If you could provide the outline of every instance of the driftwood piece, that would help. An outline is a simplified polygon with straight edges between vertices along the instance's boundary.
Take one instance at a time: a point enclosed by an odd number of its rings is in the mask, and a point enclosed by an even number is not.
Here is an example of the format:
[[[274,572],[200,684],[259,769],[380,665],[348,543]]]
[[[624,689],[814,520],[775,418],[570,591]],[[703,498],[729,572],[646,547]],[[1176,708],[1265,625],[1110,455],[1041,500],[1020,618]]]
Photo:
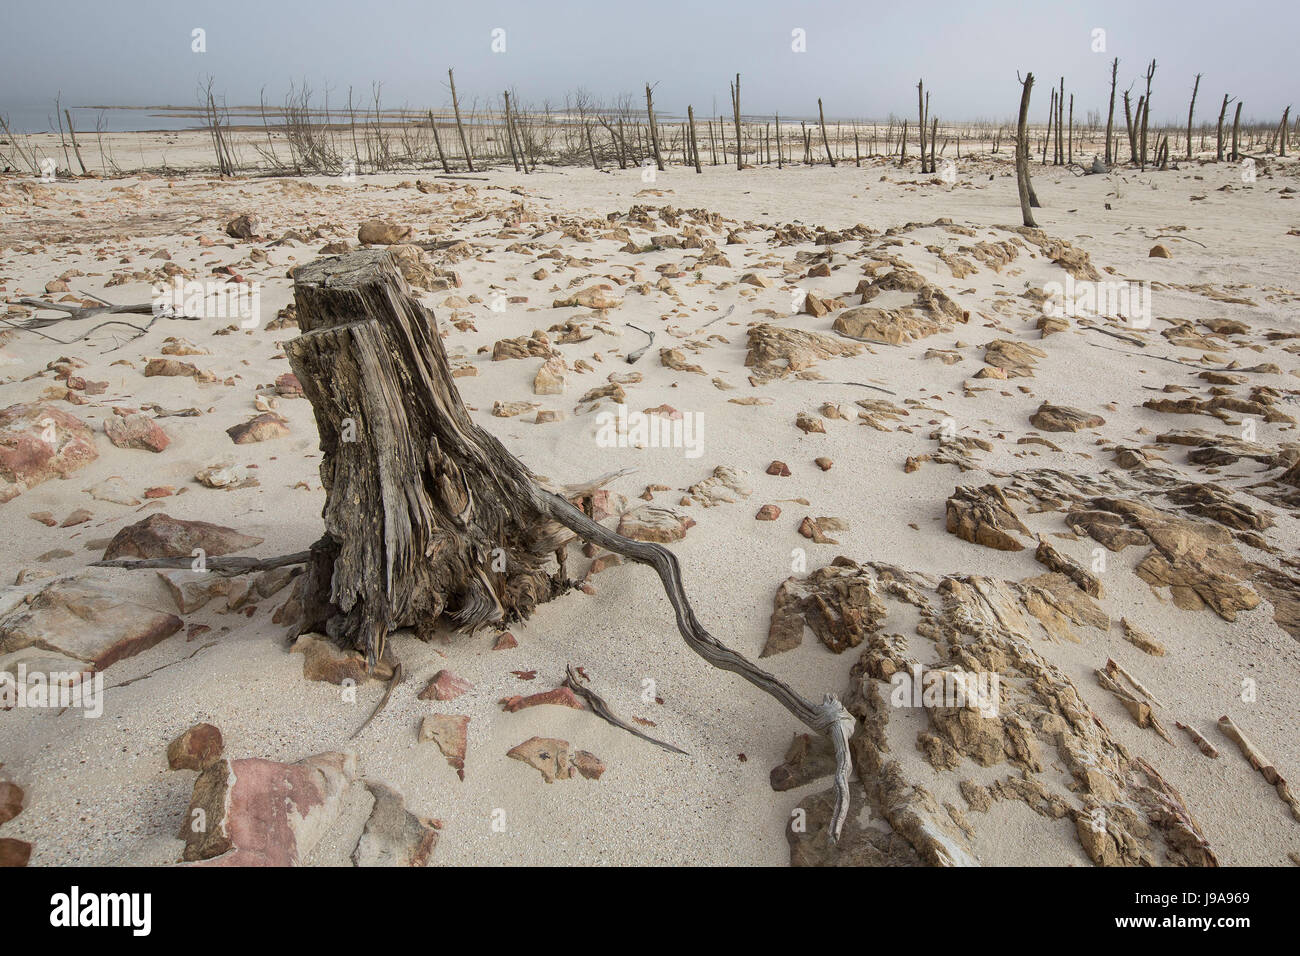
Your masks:
[[[315,414],[321,439],[325,529],[294,592],[300,613],[295,632],[322,631],[363,651],[372,667],[381,657],[388,632],[405,626],[428,638],[443,615],[462,629],[526,618],[538,604],[568,590],[569,582],[549,569],[557,549],[573,535],[656,570],[673,607],[679,631],[692,650],[716,667],[736,673],[777,700],[805,725],[832,738],[837,758],[836,803],[830,831],[837,838],[848,811],[849,739],[855,721],[835,696],[827,693],[819,706],[721,643],[698,622],[687,597],[676,555],[660,545],[631,540],[602,527],[523,466],[499,441],[472,421],[454,384],[434,316],[414,298],[385,250],[365,250],[301,266],[294,275],[299,335],[284,348]]]
[[[566,669],[566,679],[563,686],[568,687],[575,694],[588,704],[593,713],[610,724],[649,742],[669,752],[686,755],[687,752],[665,742],[650,736],[630,725],[617,716],[602,697],[589,687],[570,664]]]

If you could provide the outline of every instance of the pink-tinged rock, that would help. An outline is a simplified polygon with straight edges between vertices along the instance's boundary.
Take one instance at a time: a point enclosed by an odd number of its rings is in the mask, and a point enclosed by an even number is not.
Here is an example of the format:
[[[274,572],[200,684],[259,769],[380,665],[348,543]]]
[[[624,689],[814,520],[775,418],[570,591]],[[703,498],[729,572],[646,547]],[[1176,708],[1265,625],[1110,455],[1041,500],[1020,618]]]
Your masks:
[[[5,823],[17,816],[22,811],[24,798],[24,790],[18,785],[8,781],[0,782],[0,824]]]
[[[33,845],[24,841],[11,838],[0,838],[0,867],[25,867],[29,861]]]
[[[181,859],[211,866],[296,866],[311,852],[338,817],[347,791],[357,775],[354,756],[333,752],[310,757],[296,763],[281,763],[260,758],[220,759],[198,776],[181,834],[186,843]]]
[[[437,843],[439,822],[432,819],[419,817],[408,810],[400,793],[380,783],[367,781],[365,786],[374,798],[374,804],[362,834],[352,853],[352,862],[359,867],[423,867],[428,865]]]
[[[444,669],[437,672],[423,691],[418,695],[418,699],[425,700],[451,701],[473,689],[472,684],[449,670]]]
[[[303,397],[304,393],[301,385],[295,374],[291,373],[285,373],[277,377],[275,384],[275,389],[277,394],[283,397],[290,398],[298,398]]]
[[[765,504],[759,510],[756,515],[756,520],[765,521],[773,521],[779,518],[781,510],[777,505],[771,504]]]
[[[202,723],[193,726],[171,742],[167,750],[168,766],[173,770],[183,769],[204,771],[222,757],[223,749],[223,740],[220,730],[212,724]]]
[[[572,755],[571,764],[584,778],[598,780],[607,768],[604,762],[594,755],[586,751],[578,750]]]
[[[104,554],[104,560],[130,558],[190,557],[195,549],[202,549],[206,556],[220,556],[247,549],[262,543],[264,539],[241,534],[229,528],[207,522],[176,519],[162,513],[156,513],[141,521],[123,528],[114,536]]]
[[[784,462],[777,460],[773,460],[769,465],[766,470],[767,475],[780,476],[790,476],[791,472],[788,466]]]
[[[272,411],[258,415],[247,422],[226,429],[227,433],[235,444],[241,444],[261,442],[290,434],[286,419]]]
[[[147,450],[157,453],[162,451],[170,444],[170,440],[162,428],[149,416],[141,413],[124,416],[110,415],[104,422],[104,430],[113,444],[120,448]]]
[[[419,742],[434,741],[449,764],[456,770],[460,779],[464,781],[464,770],[467,745],[467,729],[470,717],[462,715],[432,714],[423,719],[419,733]]]
[[[644,409],[642,414],[651,415],[657,415],[668,418],[672,420],[680,420],[684,417],[681,412],[668,404],[662,404],[659,406]]]
[[[495,640],[492,650],[497,651],[516,648],[518,647],[517,639],[509,632],[504,632]]]
[[[180,630],[183,625],[181,618],[141,603],[130,593],[130,572],[111,572],[106,569],[86,568],[75,577],[56,580],[0,618],[0,655],[32,647],[53,651],[93,665],[96,670],[101,670],[120,660],[144,651]]]
[[[501,699],[499,703],[504,711],[514,712],[534,706],[550,704],[568,707],[579,710],[585,709],[585,705],[566,684],[552,690],[527,696],[521,696],[517,695]]]
[[[53,477],[66,478],[98,457],[91,429],[76,417],[51,406],[32,403],[12,405],[0,411],[0,503],[7,502],[24,491]]]

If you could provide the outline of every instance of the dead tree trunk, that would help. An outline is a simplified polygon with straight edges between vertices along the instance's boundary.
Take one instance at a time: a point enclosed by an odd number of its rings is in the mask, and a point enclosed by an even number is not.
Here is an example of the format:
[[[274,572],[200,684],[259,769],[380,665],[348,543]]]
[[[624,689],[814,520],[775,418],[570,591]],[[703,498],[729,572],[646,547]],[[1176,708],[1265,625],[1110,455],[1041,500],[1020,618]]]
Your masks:
[[[70,113],[66,108],[64,114],[67,120],[68,129],[74,152],[78,160],[82,175],[86,175],[86,169],[80,151]],[[1282,155],[1285,155],[1285,131],[1284,134],[1283,151]],[[1284,112],[1283,123],[1285,128],[1286,117]]]
[[[537,605],[570,589],[562,568],[547,570],[555,551],[575,536],[656,570],[675,613],[678,629],[690,648],[714,666],[737,674],[773,697],[808,727],[832,737],[837,759],[837,799],[830,832],[837,838],[848,810],[849,738],[855,721],[831,693],[818,706],[719,642],[699,623],[689,603],[676,557],[664,546],[627,539],[599,525],[569,500],[589,498],[602,480],[564,489],[547,489],[494,437],[473,422],[456,389],[434,316],[413,297],[386,250],[365,250],[300,266],[295,275],[295,297],[301,334],[285,346],[290,363],[313,407],[321,439],[325,529],[285,611],[299,634],[318,629],[363,651],[372,667],[382,657],[388,632],[405,626],[427,638],[443,614],[461,629],[526,618]]]
[[[741,146],[742,141],[740,99],[740,74],[737,72],[732,93],[733,115],[735,128],[737,155],[737,170],[743,170],[743,156]]]
[[[1224,124],[1226,113],[1230,100],[1229,94],[1225,93],[1218,120],[1216,143],[1216,161],[1222,162],[1224,158]]]
[[[504,90],[503,94],[504,100],[504,117],[506,134],[510,157],[516,172],[520,171],[520,167],[518,157],[515,148],[513,132],[510,119],[509,92]]]
[[[1130,103],[1130,91],[1126,90],[1123,96],[1123,100],[1125,113],[1126,129],[1130,150],[1130,161],[1132,165],[1137,165],[1137,148],[1133,120]]]
[[[1027,126],[1029,105],[1034,78],[1032,73],[1028,73],[1022,83],[1022,96],[1018,116],[1016,166],[1018,191],[1024,227],[1037,227],[1030,208],[1037,203],[1031,202],[1032,187],[1030,186],[1029,169],[1030,160],[1028,130]]]
[[[917,85],[918,95],[919,146],[921,158],[921,175],[928,173],[926,155],[926,138],[927,122],[923,84],[923,80],[919,80]]]
[[[443,150],[434,116],[431,110],[428,110],[428,116],[439,160],[445,174],[450,174],[451,171]]]
[[[1234,163],[1240,161],[1239,142],[1239,133],[1242,103],[1238,100],[1235,112],[1233,124],[1231,159]]]
[[[645,89],[649,127],[649,132],[657,168],[660,172],[665,169],[660,150],[657,128],[653,109],[652,96],[652,88],[648,82]]]
[[[1064,88],[1064,80],[1063,75],[1060,80],[1060,91],[1057,98],[1057,112],[1055,158],[1054,165],[1062,165],[1065,161],[1063,141],[1062,121],[1064,117],[1064,101],[1065,97]]]
[[[698,144],[696,132],[696,128],[693,111],[693,106],[688,106],[689,137],[690,145],[690,149],[693,159],[694,166],[697,174],[702,174],[701,162],[699,154]]]
[[[1284,110],[1280,125],[1279,132],[1278,155],[1282,157],[1286,157],[1286,152],[1289,127],[1289,114],[1290,106],[1288,105]],[[78,152],[78,158],[80,162],[80,156]],[[69,127],[71,122],[69,117]],[[75,146],[75,137],[73,141]]]
[[[818,99],[819,113],[819,120],[823,144],[830,164],[832,168],[836,168],[836,161],[833,155],[828,141],[824,117],[824,112],[821,98]]]
[[[1202,74],[1197,74],[1195,78],[1194,86],[1189,106],[1188,122],[1187,127],[1187,136],[1186,159],[1189,163],[1192,159],[1192,140],[1194,108],[1200,81]]]
[[[462,121],[454,81],[453,69],[449,69],[448,74],[453,106],[459,135],[469,172],[474,172],[473,157],[468,142]]]
[[[1112,63],[1112,76],[1106,132],[1105,151],[1105,162],[1108,168],[1112,163],[1114,158],[1112,154],[1112,143],[1116,85],[1118,61],[1117,56]]]

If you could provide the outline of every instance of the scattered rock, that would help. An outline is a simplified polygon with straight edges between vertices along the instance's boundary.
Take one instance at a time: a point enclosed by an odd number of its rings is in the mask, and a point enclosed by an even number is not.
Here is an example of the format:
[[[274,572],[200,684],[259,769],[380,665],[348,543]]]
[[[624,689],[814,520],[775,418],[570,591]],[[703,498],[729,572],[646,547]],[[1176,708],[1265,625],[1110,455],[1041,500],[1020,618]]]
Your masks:
[[[380,783],[366,780],[365,786],[375,800],[361,836],[351,855],[353,863],[359,867],[426,867],[430,861],[438,839],[438,822],[417,816],[407,809],[402,794]]]
[[[464,781],[464,771],[467,746],[467,729],[470,717],[462,715],[432,714],[423,718],[419,733],[419,742],[434,741],[449,764],[456,770],[460,779]]]
[[[290,433],[287,419],[273,412],[265,412],[243,423],[231,427],[225,430],[235,444],[255,443],[286,436]]]
[[[1079,409],[1067,406],[1055,405],[1044,402],[1030,418],[1030,422],[1038,429],[1050,432],[1076,432],[1082,429],[1099,427],[1105,424],[1105,419],[1098,415],[1085,412]]]
[[[173,770],[181,769],[203,771],[220,759],[223,753],[223,740],[219,729],[212,724],[200,723],[190,728],[172,741],[167,750],[168,767]]]
[[[104,430],[112,443],[119,448],[148,450],[156,453],[161,452],[169,446],[170,440],[162,428],[150,416],[140,413],[126,416],[111,415],[104,420]]]
[[[106,549],[103,559],[138,558],[190,557],[197,548],[207,557],[221,556],[248,549],[262,543],[264,539],[241,534],[229,528],[207,522],[176,519],[162,513],[156,513],[117,532]]]
[[[964,540],[999,550],[1018,551],[1025,547],[1010,532],[1030,535],[1030,531],[1016,515],[1001,488],[994,484],[988,484],[978,488],[960,485],[946,502],[946,530]]]
[[[389,245],[404,243],[412,234],[412,228],[408,225],[403,225],[385,220],[375,219],[364,222],[360,225],[357,235],[359,241],[364,244]]]
[[[85,568],[74,577],[58,579],[47,584],[27,601],[18,604],[0,618],[0,655],[28,648],[38,648],[92,664],[96,670],[102,670],[117,661],[148,649],[181,629],[183,621],[178,617],[142,603],[131,589],[130,572],[98,568]]]
[[[688,529],[697,524],[692,518],[680,515],[672,510],[647,505],[633,509],[622,515],[617,530],[618,534],[637,540],[665,544],[680,540],[684,537]]]
[[[446,669],[442,669],[437,672],[424,689],[418,695],[418,699],[425,700],[450,701],[455,699],[473,689],[473,684]]]
[[[258,758],[220,759],[198,776],[182,830],[186,845],[181,859],[218,866],[296,866],[310,853],[340,814],[346,793],[356,776],[355,757],[339,753],[323,753],[292,764]]]
[[[66,478],[98,457],[91,429],[74,416],[48,405],[34,404],[16,404],[0,410],[0,503],[7,502],[26,490],[54,477]]]

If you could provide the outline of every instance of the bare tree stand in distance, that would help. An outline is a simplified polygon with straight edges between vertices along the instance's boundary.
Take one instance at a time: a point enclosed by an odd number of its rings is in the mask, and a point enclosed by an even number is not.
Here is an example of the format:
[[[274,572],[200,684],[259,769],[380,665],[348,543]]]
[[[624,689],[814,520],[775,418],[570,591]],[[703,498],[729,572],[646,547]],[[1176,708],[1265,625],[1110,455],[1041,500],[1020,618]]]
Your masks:
[[[1030,207],[1038,205],[1032,191],[1029,175],[1029,145],[1027,123],[1029,106],[1034,78],[1032,72],[1027,74],[1022,83],[1022,94],[1018,119],[1016,165],[1018,191],[1023,221],[1025,227],[1037,227]]]

